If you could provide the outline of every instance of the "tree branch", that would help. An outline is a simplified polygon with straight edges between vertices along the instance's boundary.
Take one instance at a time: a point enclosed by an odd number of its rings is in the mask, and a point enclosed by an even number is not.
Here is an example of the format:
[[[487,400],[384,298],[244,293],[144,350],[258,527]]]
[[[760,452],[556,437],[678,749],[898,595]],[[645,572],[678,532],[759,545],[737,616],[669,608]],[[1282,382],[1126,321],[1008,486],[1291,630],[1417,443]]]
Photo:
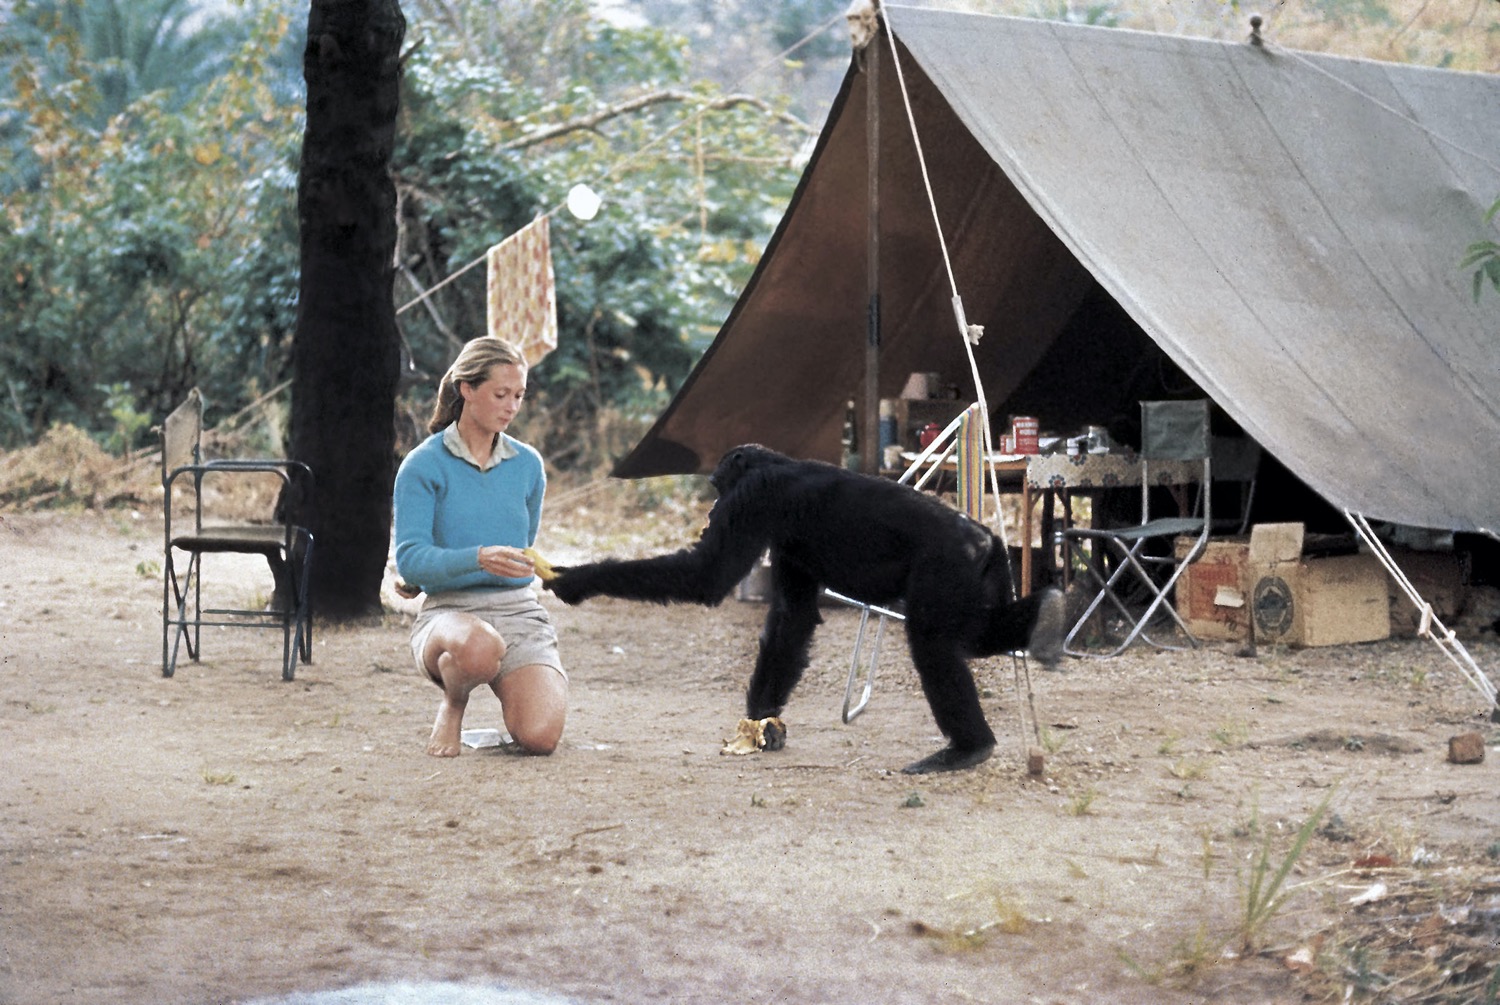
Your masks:
[[[766,115],[807,134],[815,134],[817,130],[790,113],[776,109],[761,99],[748,95],[728,95],[711,99],[705,99],[690,92],[677,90],[666,90],[647,93],[603,108],[575,119],[535,129],[522,136],[500,145],[503,150],[521,150],[576,132],[595,130],[607,121],[644,110],[653,106],[672,103],[699,103],[704,110],[719,111],[729,110],[742,105],[753,107]]]

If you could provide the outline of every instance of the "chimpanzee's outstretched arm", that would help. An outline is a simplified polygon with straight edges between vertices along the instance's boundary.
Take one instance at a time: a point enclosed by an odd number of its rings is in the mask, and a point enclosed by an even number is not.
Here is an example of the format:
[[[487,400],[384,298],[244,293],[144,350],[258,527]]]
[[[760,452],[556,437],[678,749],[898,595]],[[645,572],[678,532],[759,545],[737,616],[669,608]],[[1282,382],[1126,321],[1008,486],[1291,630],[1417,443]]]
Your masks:
[[[815,578],[786,561],[773,556],[772,577],[768,614],[761,636],[756,665],[747,690],[747,717],[756,720],[779,715],[808,664],[810,643],[815,629],[822,621],[818,608],[819,584]]]
[[[689,602],[713,606],[721,602],[748,573],[769,544],[773,533],[774,513],[780,510],[772,500],[758,499],[749,482],[743,482],[714,505],[704,532],[695,546],[651,559],[609,560],[580,565],[555,567],[559,574],[546,587],[569,605],[599,595],[662,603]],[[763,479],[754,480],[765,491]]]

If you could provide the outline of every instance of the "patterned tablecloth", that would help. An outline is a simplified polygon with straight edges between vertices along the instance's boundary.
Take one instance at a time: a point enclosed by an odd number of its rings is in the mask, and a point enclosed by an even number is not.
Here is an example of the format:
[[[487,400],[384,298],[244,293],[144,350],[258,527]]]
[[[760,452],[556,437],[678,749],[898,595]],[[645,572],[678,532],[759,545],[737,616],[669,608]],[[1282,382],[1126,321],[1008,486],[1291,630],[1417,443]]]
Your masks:
[[[1070,456],[1065,454],[1033,455],[1027,457],[1026,482],[1030,489],[1077,489],[1137,486],[1141,484],[1141,468],[1139,456],[1129,450],[1102,454],[1085,454]],[[1198,461],[1156,461],[1151,464],[1151,479],[1157,485],[1181,485],[1201,481],[1203,464]]]
[[[1045,492],[1076,491],[1141,485],[1140,457],[1132,450],[1122,449],[1110,453],[1069,456],[1065,454],[1026,455],[991,454],[1002,484],[1013,487],[1019,485],[1023,499],[1021,510],[1021,593],[1029,594],[1032,577],[1034,504]],[[1202,463],[1198,461],[1178,462],[1157,461],[1150,464],[1153,483],[1169,486],[1189,485],[1202,480]],[[904,452],[902,459],[906,465],[914,464],[917,454]],[[950,457],[945,467],[951,472],[955,468]]]

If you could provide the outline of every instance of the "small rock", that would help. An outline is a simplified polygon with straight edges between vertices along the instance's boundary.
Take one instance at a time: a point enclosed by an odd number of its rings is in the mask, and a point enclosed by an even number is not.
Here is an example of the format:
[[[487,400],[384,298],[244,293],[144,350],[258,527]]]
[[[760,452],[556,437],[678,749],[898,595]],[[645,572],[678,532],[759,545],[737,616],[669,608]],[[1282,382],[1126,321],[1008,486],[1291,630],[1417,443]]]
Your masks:
[[[1478,732],[1469,732],[1450,737],[1449,744],[1448,760],[1452,763],[1459,764],[1469,764],[1480,763],[1484,760],[1485,752],[1484,740],[1482,734]]]

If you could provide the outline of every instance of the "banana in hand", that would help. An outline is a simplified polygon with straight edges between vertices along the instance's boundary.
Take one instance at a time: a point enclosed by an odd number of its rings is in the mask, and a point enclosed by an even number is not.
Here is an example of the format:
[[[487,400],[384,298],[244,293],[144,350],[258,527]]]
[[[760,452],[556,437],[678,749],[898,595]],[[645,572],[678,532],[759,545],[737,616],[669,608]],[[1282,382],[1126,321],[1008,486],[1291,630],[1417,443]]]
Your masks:
[[[543,581],[549,581],[558,577],[558,573],[553,568],[550,562],[541,555],[534,548],[523,548],[523,553],[533,564],[536,575]]]

